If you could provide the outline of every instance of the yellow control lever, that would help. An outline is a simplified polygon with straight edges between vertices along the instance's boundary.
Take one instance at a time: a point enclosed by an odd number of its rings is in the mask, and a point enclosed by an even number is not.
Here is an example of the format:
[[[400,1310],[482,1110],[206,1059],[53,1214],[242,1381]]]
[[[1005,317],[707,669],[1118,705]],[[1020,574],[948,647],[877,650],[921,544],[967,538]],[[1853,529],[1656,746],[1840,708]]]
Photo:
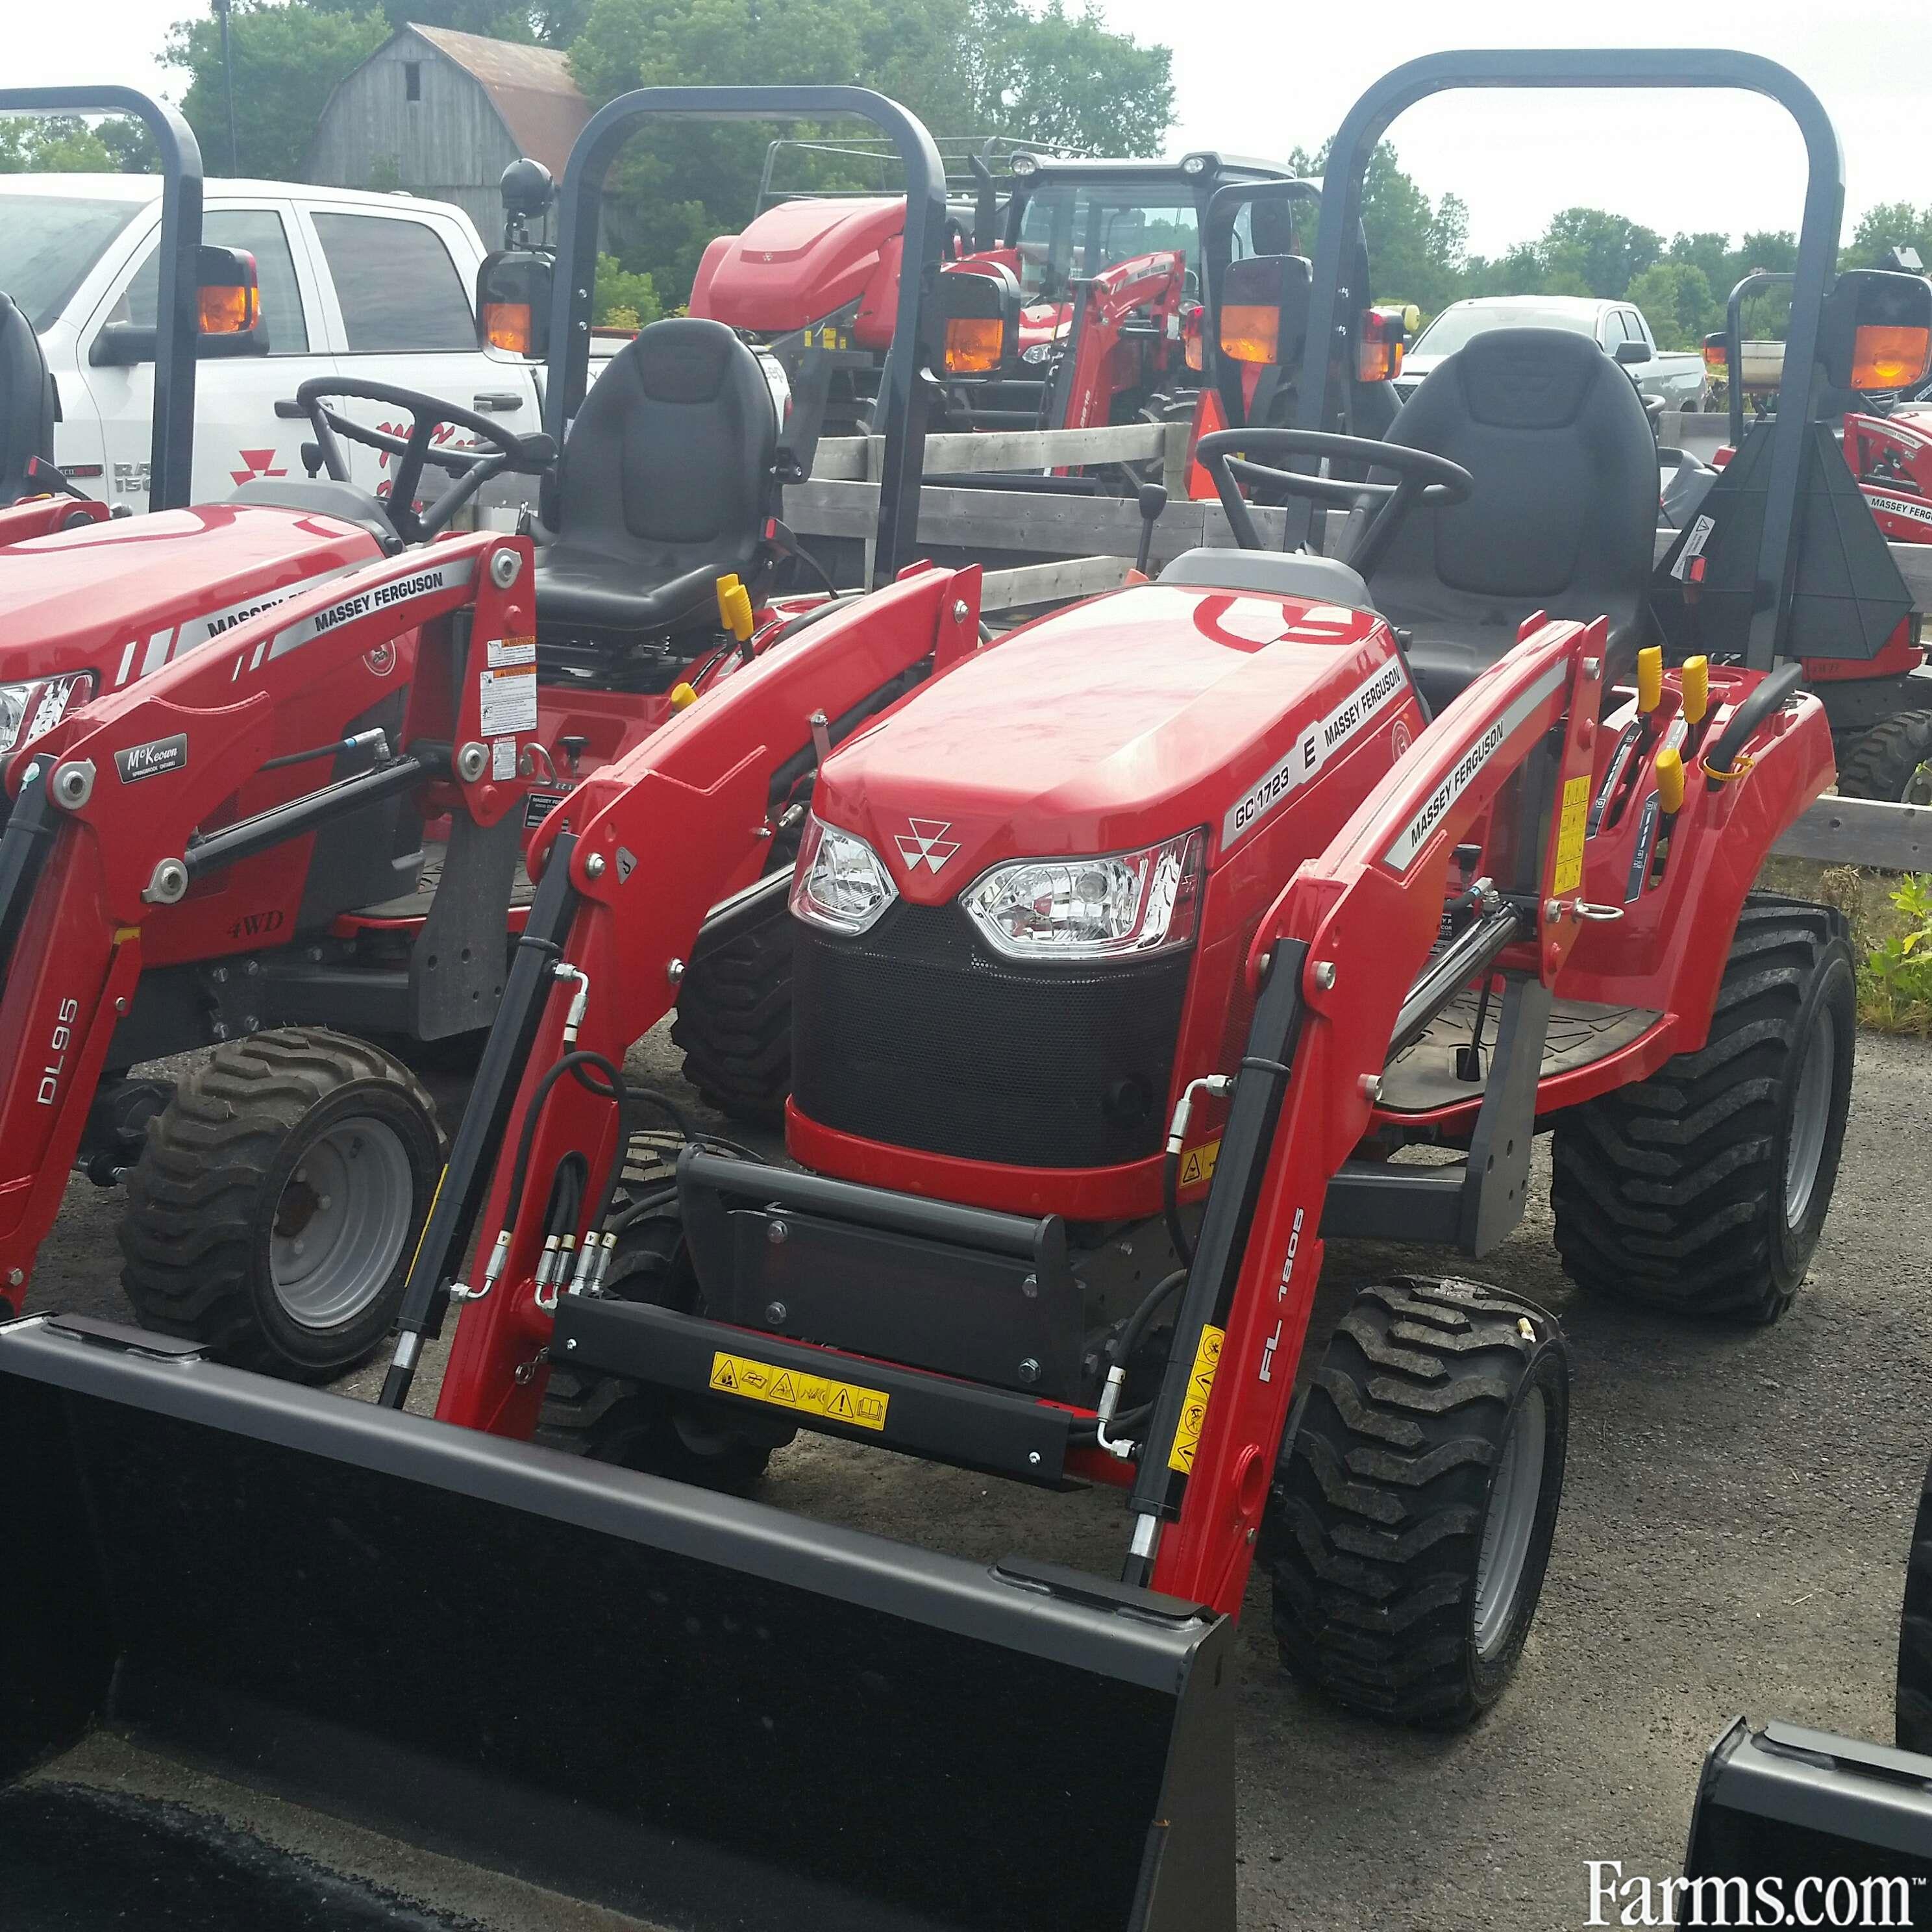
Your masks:
[[[721,623],[741,643],[749,641],[754,630],[753,607],[749,593],[736,574],[728,574],[718,580],[716,586],[716,597]]]
[[[1675,747],[1666,747],[1658,753],[1654,763],[1660,805],[1664,814],[1674,815],[1680,810],[1684,800],[1686,778],[1681,754]]]
[[[1702,722],[1708,709],[1708,660],[1701,654],[1686,658],[1681,669],[1682,715],[1688,724],[1694,727]]]
[[[1655,710],[1661,702],[1663,686],[1663,658],[1660,646],[1646,646],[1637,654],[1638,709],[1646,715]]]

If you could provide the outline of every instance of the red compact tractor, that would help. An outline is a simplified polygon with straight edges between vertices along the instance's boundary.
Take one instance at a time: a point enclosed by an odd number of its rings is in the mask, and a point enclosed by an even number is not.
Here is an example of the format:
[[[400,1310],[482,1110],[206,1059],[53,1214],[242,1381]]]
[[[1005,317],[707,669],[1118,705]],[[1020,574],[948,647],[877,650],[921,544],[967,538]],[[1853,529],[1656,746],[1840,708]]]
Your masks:
[[[1203,232],[1212,196],[1228,186],[1292,178],[1277,166],[1197,152],[1174,162],[1060,158],[1021,152],[1010,157],[1011,190],[1003,210],[984,200],[970,238],[957,238],[942,268],[940,302],[949,321],[946,359],[950,417],[964,428],[1079,428],[1185,414],[1202,383],[1199,338]],[[763,211],[742,234],[712,242],[694,281],[689,312],[717,318],[775,350],[789,367],[809,347],[842,352],[847,365],[829,418],[850,428],[866,414],[896,326],[905,207],[902,197],[788,199]],[[1279,247],[1250,235],[1246,217],[1237,246],[1246,252],[1294,253],[1286,232]]]
[[[555,448],[413,392],[326,378],[303,386],[316,477],[251,482],[226,502],[104,522],[100,507],[56,496],[0,511],[0,593],[13,616],[0,650],[6,832],[0,867],[0,1306],[17,1312],[72,1166],[127,1190],[124,1286],[144,1322],[254,1364],[324,1376],[365,1355],[388,1332],[442,1162],[433,1106],[407,1064],[434,1042],[484,1038],[532,893],[520,859],[529,832],[573,787],[781,645],[799,679],[823,678],[827,743],[901,688],[808,631],[824,599],[768,600],[786,540],[778,518],[784,430],[758,358],[719,324],[685,318],[652,325],[614,360],[590,392],[560,355],[548,393],[560,457],[543,476],[546,546],[449,537],[449,520],[493,474],[548,464]],[[680,1035],[694,1078],[721,1106],[776,1114],[787,1081],[782,892],[766,891],[710,928],[678,992]],[[790,859],[819,742],[804,704],[736,743],[721,770],[765,756],[770,798],[743,808],[709,886],[714,904]],[[350,484],[340,437],[374,442],[397,463],[386,503]],[[916,486],[922,416],[908,406],[886,412],[890,466]],[[832,104],[894,116],[914,175],[929,179],[922,130],[875,97],[837,92]],[[364,428],[334,406],[351,396],[410,418],[406,438]],[[199,203],[190,136],[165,152],[184,202]],[[907,493],[889,487],[879,554],[890,575]],[[158,346],[165,377],[192,370],[192,340],[178,331]],[[176,1081],[153,1078],[150,1062],[203,1046],[214,1052]],[[940,230],[922,196],[910,241],[937,262]],[[573,207],[596,202],[602,169],[572,171]],[[451,477],[428,508],[416,502],[426,464]],[[140,890],[104,898],[98,879],[110,872]],[[588,274],[566,248],[564,292]],[[246,657],[248,729],[233,718]]]
[[[1481,1256],[1522,1216],[1536,1135],[1554,1132],[1558,1248],[1591,1291],[1682,1313],[1769,1321],[1798,1289],[1829,1204],[1851,1083],[1852,964],[1834,914],[1751,890],[1766,853],[1832,778],[1830,730],[1790,658],[1806,427],[1802,405],[1780,417],[1736,661],[1662,667],[1652,590],[1657,461],[1639,398],[1594,345],[1560,332],[1495,331],[1432,371],[1383,443],[1332,436],[1312,386],[1292,428],[1236,430],[1203,442],[1239,542],[982,644],[970,572],[918,566],[818,628],[884,680],[931,672],[820,765],[790,890],[796,945],[790,1168],[697,1136],[668,1176],[626,1174],[633,1134],[664,1114],[624,1068],[698,946],[720,866],[774,796],[772,733],[809,703],[794,657],[774,651],[578,790],[535,836],[536,902],[409,1287],[380,1406],[268,1382],[104,1324],[45,1316],[0,1331],[0,1443],[17,1476],[14,1638],[0,1662],[0,1775],[45,1758],[98,1716],[418,1842],[680,1926],[1232,1932],[1234,1916],[1232,1627],[1259,1560],[1286,1666],[1347,1705],[1420,1724],[1466,1724],[1498,1697],[1528,1637],[1562,1492],[1570,1391],[1565,1340],[1549,1311],[1461,1272],[1392,1275],[1358,1294],[1322,1349],[1304,1350],[1327,1238],[1362,1234]],[[1843,197],[1836,138],[1809,89],[1756,56],[1650,51],[1430,56],[1378,82],[1340,130],[1314,262],[1276,278],[1281,330],[1332,340],[1370,156],[1402,109],[1455,86],[1742,86],[1788,107],[1811,157],[1791,348],[1794,384],[1840,375],[1874,326],[1932,335],[1932,290],[1894,275],[1832,273]],[[1118,1579],[1022,1556],[988,1565],[812,1522],[736,1495],[798,1428],[1048,1490],[1111,1484],[1126,1500]],[[1356,513],[1345,558],[1259,549],[1242,482]],[[434,1423],[400,1412],[425,1336],[462,1308]],[[451,1643],[484,1660],[508,1642],[556,1649],[548,1668],[452,1671]]]

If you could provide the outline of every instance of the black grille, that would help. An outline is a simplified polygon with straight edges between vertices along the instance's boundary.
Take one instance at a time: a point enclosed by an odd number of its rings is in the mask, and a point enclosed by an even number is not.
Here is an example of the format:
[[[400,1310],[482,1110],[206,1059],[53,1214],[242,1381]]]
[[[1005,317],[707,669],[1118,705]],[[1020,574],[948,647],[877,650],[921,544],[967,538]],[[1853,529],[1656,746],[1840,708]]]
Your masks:
[[[980,941],[956,904],[934,909],[899,902],[862,938],[842,938],[800,925],[794,982],[794,1099],[807,1117],[828,1127],[896,1145],[967,1159],[1031,1167],[1097,1168],[1156,1154],[1192,952],[1089,968],[1028,966],[999,956]]]

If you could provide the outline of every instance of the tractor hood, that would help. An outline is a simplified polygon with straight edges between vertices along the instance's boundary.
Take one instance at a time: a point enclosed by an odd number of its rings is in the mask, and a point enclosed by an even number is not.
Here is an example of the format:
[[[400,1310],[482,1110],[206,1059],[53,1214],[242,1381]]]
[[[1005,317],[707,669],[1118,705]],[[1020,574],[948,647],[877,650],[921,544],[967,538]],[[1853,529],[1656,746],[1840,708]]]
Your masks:
[[[382,554],[375,538],[363,529],[334,518],[262,505],[231,504],[161,512],[93,524],[0,549],[0,608],[8,617],[0,635],[0,683],[92,670],[101,691],[117,688],[216,637],[262,608]]]
[[[865,346],[875,322],[890,338],[892,304],[884,298],[886,284],[894,290],[905,217],[903,196],[784,201],[763,212],[738,236],[722,238],[707,250],[692,292],[688,311],[760,336],[779,335],[816,323],[867,296],[859,334]]]
[[[1420,730],[1409,681],[1388,626],[1376,614],[1292,598],[1156,584],[1130,588],[1045,618],[965,660],[841,750],[821,773],[814,807],[823,819],[866,838],[908,900],[931,904],[949,902],[992,864],[1020,857],[1090,855],[1138,849],[1198,825],[1209,828],[1208,862],[1216,866],[1330,760],[1378,736],[1370,728],[1402,716]]]

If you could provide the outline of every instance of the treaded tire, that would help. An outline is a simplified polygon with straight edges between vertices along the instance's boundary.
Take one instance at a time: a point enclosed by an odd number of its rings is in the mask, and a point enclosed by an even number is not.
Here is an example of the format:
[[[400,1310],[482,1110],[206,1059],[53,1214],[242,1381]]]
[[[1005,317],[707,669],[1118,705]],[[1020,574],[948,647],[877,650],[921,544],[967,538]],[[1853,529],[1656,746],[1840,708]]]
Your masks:
[[[764,1477],[773,1445],[749,1439],[732,1426],[734,1419],[718,1406],[694,1402],[676,1409],[664,1394],[623,1378],[578,1370],[552,1364],[534,1441],[554,1450],[738,1495],[748,1492]],[[639,1222],[620,1236],[602,1292],[606,1295],[691,1312],[696,1290],[678,1222],[668,1214]]]
[[[1556,1120],[1552,1150],[1555,1240],[1567,1274],[1584,1289],[1686,1315],[1769,1322],[1783,1315],[1802,1282],[1831,1203],[1849,1107],[1856,1034],[1856,970],[1840,917],[1825,908],[1756,894],[1745,905],[1732,940],[1706,1044],[1696,1052],[1676,1055],[1650,1077],[1566,1111]],[[1803,1210],[1793,1220],[1789,1162],[1808,1052],[1826,1049],[1832,1053],[1826,1114]]]
[[[1495,1702],[1516,1666],[1534,1613],[1561,1500],[1568,1414],[1568,1356],[1560,1326],[1536,1305],[1477,1282],[1404,1276],[1365,1287],[1338,1326],[1298,1406],[1270,1498],[1259,1554],[1274,1586],[1274,1624],[1282,1664],[1293,1677],[1347,1706],[1390,1721],[1444,1729],[1468,1724]],[[1498,1548],[1515,1551],[1478,1590],[1495,1500]],[[1537,1481],[1515,1458],[1535,1443],[1540,1427]]]
[[[1873,727],[1857,740],[1840,764],[1837,787],[1841,795],[1894,802],[1932,803],[1932,710],[1896,714]]]
[[[685,1055],[685,1074],[708,1106],[735,1120],[767,1126],[782,1124],[792,1077],[792,985],[794,938],[790,914],[781,899],[776,914],[691,965],[680,986],[670,1037]]]
[[[118,1238],[124,1257],[122,1283],[142,1326],[202,1342],[219,1359],[291,1378],[325,1381],[365,1359],[389,1333],[441,1167],[442,1149],[433,1101],[408,1070],[378,1047],[331,1030],[284,1028],[224,1043],[181,1079],[168,1106],[148,1124],[145,1148],[128,1174]],[[390,1226],[376,1232],[380,1280],[337,1319],[307,1324],[292,1316],[273,1277],[272,1241],[292,1209],[285,1198],[299,1164],[339,1127],[367,1120],[389,1130]]]
[[[1929,1468],[1916,1516],[1907,1568],[1898,1658],[1895,1711],[1896,1741],[1900,1748],[1932,1755],[1932,1468]]]

